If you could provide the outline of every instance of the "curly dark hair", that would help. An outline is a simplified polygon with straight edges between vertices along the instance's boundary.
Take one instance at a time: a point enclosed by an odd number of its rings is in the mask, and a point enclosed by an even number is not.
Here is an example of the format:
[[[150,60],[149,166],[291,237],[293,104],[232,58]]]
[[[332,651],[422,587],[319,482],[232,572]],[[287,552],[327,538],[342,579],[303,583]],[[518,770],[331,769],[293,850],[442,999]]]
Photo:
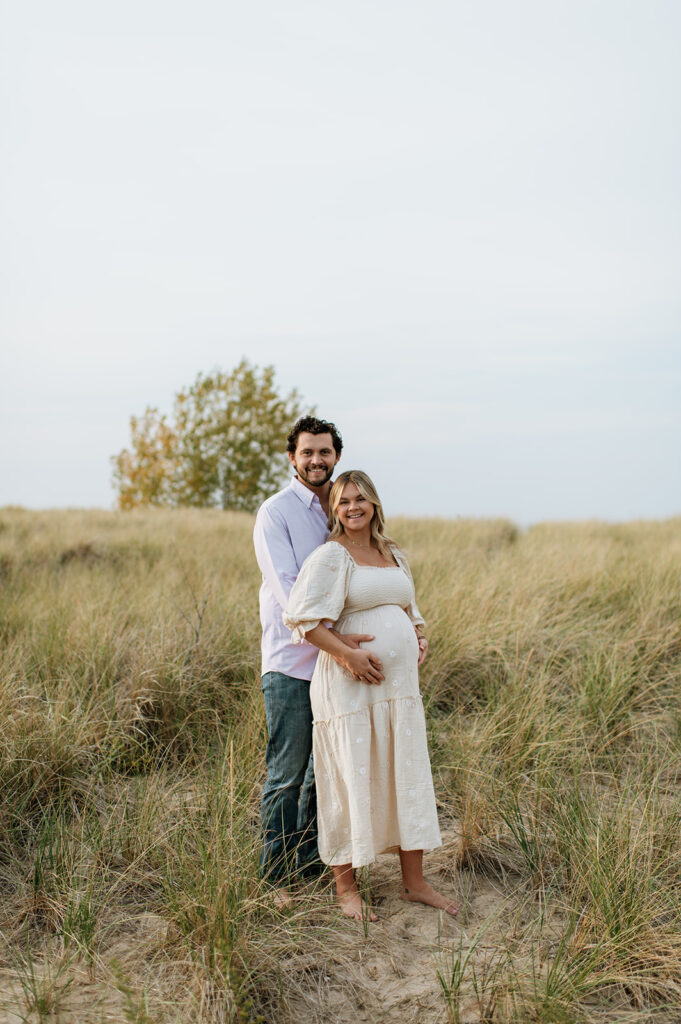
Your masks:
[[[316,435],[327,433],[331,434],[335,451],[338,456],[340,456],[343,446],[342,436],[334,423],[330,422],[309,415],[301,418],[296,422],[288,436],[287,441],[287,451],[291,454],[295,454],[299,433],[306,432]]]

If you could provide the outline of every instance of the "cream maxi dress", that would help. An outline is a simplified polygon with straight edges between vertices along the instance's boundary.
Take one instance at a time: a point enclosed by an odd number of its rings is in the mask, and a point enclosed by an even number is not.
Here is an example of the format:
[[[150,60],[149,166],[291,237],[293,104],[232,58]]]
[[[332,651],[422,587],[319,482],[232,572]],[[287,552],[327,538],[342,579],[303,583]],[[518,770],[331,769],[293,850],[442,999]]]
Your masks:
[[[379,853],[434,848],[441,845],[428,751],[423,707],[418,685],[418,646],[414,626],[424,624],[415,603],[413,582],[405,557],[395,548],[396,567],[359,566],[341,544],[327,541],[307,558],[291,591],[284,620],[296,643],[304,641],[305,633],[321,623],[332,623],[340,633],[374,634],[375,640],[361,646],[381,657],[385,679],[379,686],[357,681],[324,651],[320,652],[309,690],[313,714],[313,746],[318,805],[319,854],[323,862],[333,865],[352,863],[354,868],[371,863]]]

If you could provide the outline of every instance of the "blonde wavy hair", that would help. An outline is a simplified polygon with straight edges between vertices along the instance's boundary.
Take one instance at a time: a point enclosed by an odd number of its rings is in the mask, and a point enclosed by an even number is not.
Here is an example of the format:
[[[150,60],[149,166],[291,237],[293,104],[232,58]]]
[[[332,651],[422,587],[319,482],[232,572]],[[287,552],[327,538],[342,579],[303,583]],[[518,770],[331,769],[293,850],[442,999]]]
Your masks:
[[[348,483],[354,483],[362,497],[371,502],[374,507],[374,515],[371,521],[371,542],[379,551],[384,558],[391,560],[394,548],[399,550],[399,546],[389,537],[384,533],[385,521],[382,505],[372,481],[366,473],[356,470],[351,470],[341,473],[332,485],[329,496],[329,509],[328,526],[330,530],[328,540],[334,540],[344,534],[344,529],[338,516],[338,509],[343,490]]]

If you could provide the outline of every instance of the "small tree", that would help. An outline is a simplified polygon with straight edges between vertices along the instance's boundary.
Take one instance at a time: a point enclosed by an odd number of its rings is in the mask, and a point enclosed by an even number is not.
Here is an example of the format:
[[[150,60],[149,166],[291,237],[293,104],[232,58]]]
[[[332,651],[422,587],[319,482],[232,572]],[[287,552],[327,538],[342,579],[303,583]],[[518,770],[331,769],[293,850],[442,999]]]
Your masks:
[[[157,409],[148,407],[141,418],[131,417],[131,450],[125,449],[112,458],[114,469],[114,485],[118,491],[117,505],[124,510],[141,505],[172,505],[175,456],[177,438],[175,432],[167,425],[165,416],[159,416]]]
[[[285,480],[289,465],[285,451],[287,435],[293,422],[303,414],[296,390],[281,399],[276,390],[272,365],[260,370],[243,360],[230,375],[217,371],[207,376],[199,375],[194,384],[175,396],[172,426],[154,409],[148,408],[141,420],[131,418],[132,446],[112,458],[120,509],[150,504],[177,506],[214,507],[252,511]]]

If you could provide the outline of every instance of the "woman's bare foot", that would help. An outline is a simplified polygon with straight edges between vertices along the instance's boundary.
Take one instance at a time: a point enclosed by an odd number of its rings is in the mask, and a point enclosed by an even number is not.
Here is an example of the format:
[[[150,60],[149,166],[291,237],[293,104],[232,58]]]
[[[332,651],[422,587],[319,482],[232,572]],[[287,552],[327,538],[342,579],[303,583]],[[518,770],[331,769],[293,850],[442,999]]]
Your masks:
[[[378,918],[365,901],[361,899],[359,891],[355,888],[349,890],[342,894],[338,894],[338,902],[343,914],[357,921],[361,922],[367,920],[371,922],[376,922]]]
[[[355,873],[351,863],[340,865],[333,865],[332,869],[336,885],[337,896],[339,905],[344,915],[361,922],[366,921],[374,922],[378,920],[366,902],[362,900],[356,883]]]
[[[442,910],[452,916],[457,914],[458,908],[452,900],[440,894],[429,885],[425,883],[416,888],[403,888],[402,895],[402,899],[409,902],[419,902]]]

